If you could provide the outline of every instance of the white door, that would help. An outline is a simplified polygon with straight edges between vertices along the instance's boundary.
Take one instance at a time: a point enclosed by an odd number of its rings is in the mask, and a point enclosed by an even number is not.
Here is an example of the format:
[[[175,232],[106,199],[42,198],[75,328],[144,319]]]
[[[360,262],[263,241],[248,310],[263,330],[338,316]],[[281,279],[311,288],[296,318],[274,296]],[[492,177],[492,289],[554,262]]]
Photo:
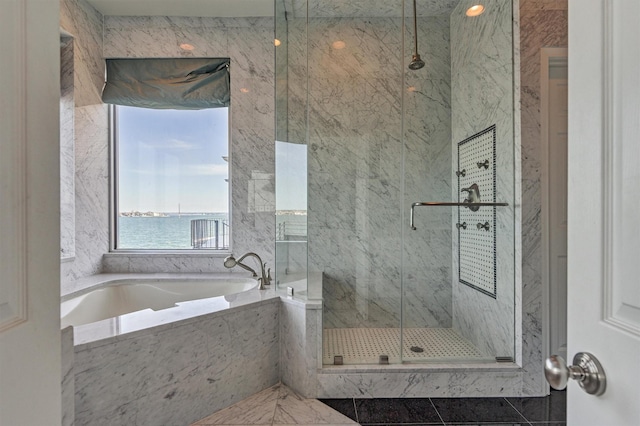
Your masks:
[[[568,425],[640,425],[640,248],[640,122],[640,0],[569,0],[569,133],[568,230],[568,346],[569,363],[577,352],[589,352],[596,356],[603,366],[607,381],[605,394],[596,397],[583,392],[575,380],[568,383]]]
[[[61,424],[60,288],[59,255],[60,246],[59,217],[59,5],[57,1],[26,0],[1,0],[0,5],[0,140],[0,425],[14,426],[51,425]]]

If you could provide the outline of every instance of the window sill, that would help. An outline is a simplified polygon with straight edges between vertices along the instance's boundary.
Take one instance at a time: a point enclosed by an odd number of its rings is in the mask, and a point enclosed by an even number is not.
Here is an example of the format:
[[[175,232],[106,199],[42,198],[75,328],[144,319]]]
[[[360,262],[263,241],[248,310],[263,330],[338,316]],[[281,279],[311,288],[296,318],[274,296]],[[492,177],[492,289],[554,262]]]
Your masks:
[[[121,258],[125,257],[130,258],[151,258],[155,257],[162,258],[170,257],[179,258],[196,258],[200,257],[205,258],[224,258],[230,255],[233,252],[226,250],[188,250],[123,250],[111,251],[103,255],[104,257],[113,258]]]

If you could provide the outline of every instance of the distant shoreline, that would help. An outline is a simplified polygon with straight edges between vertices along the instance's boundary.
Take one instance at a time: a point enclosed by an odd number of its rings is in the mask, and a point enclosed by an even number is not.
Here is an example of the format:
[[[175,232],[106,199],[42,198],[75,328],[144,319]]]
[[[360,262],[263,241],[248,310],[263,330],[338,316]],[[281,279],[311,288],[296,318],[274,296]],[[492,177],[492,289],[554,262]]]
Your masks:
[[[183,216],[227,216],[229,213],[221,212],[157,212],[149,211],[145,212],[133,211],[127,212],[120,212],[118,217],[160,217]]]

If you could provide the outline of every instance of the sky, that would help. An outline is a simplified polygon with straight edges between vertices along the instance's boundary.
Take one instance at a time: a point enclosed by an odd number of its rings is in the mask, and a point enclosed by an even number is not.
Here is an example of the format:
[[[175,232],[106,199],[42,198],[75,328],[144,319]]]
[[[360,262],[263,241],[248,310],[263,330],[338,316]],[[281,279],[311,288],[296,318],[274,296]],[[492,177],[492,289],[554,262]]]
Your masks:
[[[117,113],[119,208],[121,212],[134,211],[177,212],[179,204],[181,212],[228,212],[228,165],[222,157],[228,155],[229,138],[228,133],[228,108],[221,108],[197,110],[160,110],[119,106]]]

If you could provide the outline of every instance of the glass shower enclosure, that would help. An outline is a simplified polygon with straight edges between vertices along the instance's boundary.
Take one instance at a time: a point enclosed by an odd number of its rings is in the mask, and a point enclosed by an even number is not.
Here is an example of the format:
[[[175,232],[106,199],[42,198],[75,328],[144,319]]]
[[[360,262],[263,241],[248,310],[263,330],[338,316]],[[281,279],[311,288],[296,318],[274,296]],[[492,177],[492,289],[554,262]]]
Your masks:
[[[474,15],[475,0],[351,0],[276,0],[276,281],[279,288],[292,287],[295,295],[323,301],[323,365],[465,362],[516,362],[516,299],[517,193],[519,129],[515,113],[515,72],[512,0],[485,0],[482,13]]]

